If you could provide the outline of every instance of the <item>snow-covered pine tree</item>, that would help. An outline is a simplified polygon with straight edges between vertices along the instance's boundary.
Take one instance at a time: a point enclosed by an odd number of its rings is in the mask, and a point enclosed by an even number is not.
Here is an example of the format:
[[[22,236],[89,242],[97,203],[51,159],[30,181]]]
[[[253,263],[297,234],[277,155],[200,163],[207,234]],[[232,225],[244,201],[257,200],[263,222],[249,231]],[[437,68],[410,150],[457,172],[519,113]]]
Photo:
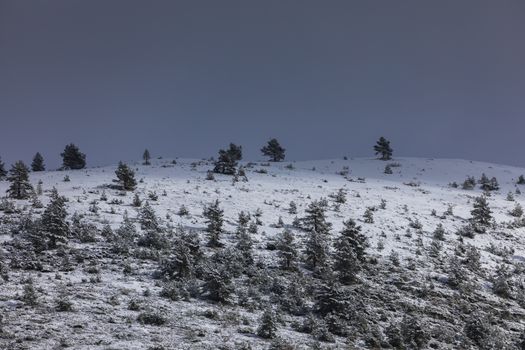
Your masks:
[[[482,227],[490,226],[492,218],[492,213],[489,207],[486,196],[480,196],[475,198],[473,206],[473,210],[471,212],[472,217],[471,221],[477,228]]]
[[[328,235],[332,226],[332,223],[327,222],[326,215],[326,202],[327,201],[323,200],[311,202],[305,211],[307,215],[301,220],[302,228],[309,232],[316,232],[322,235]]]
[[[205,297],[213,301],[224,303],[229,303],[232,295],[234,291],[234,287],[232,281],[232,276],[231,274],[224,265],[215,263],[206,264],[204,268],[204,275],[203,277],[205,282],[203,288],[203,293]]]
[[[440,241],[444,241],[445,239],[445,230],[442,224],[440,223],[439,223],[433,233],[433,238]]]
[[[223,210],[219,208],[220,203],[218,199],[216,201],[210,204],[204,208],[203,215],[206,219],[207,226],[206,230],[208,233],[209,240],[208,241],[208,245],[212,247],[219,247],[223,245],[220,241],[220,236],[222,232],[223,218]]]
[[[490,180],[489,184],[491,192],[492,191],[496,191],[500,189],[499,184],[496,178],[497,177],[492,177]]]
[[[393,152],[392,148],[390,146],[390,141],[381,136],[374,147],[374,150],[376,155],[380,155],[380,160],[386,161],[391,159]]]
[[[160,226],[159,221],[154,210],[151,206],[147,200],[139,211],[138,216],[138,220],[141,226],[141,229],[145,230],[158,231],[160,230]]]
[[[242,146],[238,146],[232,143],[230,143],[228,151],[223,149],[219,150],[219,156],[215,164],[213,172],[223,174],[230,175],[234,175],[236,172],[236,168],[237,164],[242,158]]]
[[[351,314],[354,310],[352,296],[337,282],[332,280],[328,280],[320,283],[315,294],[316,303],[315,304],[315,312],[321,315],[325,316],[331,313],[335,314],[344,319],[351,319]]]
[[[176,240],[174,246],[173,255],[169,261],[164,264],[163,269],[163,274],[167,277],[171,279],[181,279],[189,277],[192,273],[194,266],[192,260],[191,251],[189,247],[185,242],[180,240]]]
[[[78,147],[72,143],[65,146],[65,148],[61,155],[63,159],[63,169],[83,169],[86,165],[86,155],[80,152]]]
[[[285,148],[281,147],[277,139],[273,138],[272,139],[268,141],[267,145],[262,148],[261,151],[264,155],[270,157],[270,160],[274,162],[278,162],[284,160],[285,158]]]
[[[293,215],[297,214],[297,205],[294,201],[290,201],[289,206],[288,213]]]
[[[498,266],[496,270],[496,274],[493,278],[493,290],[495,294],[501,297],[506,298],[510,298],[512,295],[512,290],[511,285],[509,281],[511,275],[504,264]]]
[[[31,168],[33,172],[36,172],[45,171],[45,168],[43,156],[38,152],[37,152],[34,157],[31,164]]]
[[[524,212],[522,206],[518,203],[516,203],[515,207],[510,211],[509,212],[510,215],[518,218],[522,216]]]
[[[362,268],[366,261],[365,249],[367,245],[367,241],[366,236],[361,233],[361,227],[356,225],[355,220],[350,219],[344,223],[344,227],[341,232],[341,236],[337,239],[334,245],[334,269],[337,273],[339,280],[343,283],[350,283],[355,281],[356,275]]]
[[[315,272],[322,272],[328,265],[329,252],[329,248],[327,242],[327,235],[318,233],[317,231],[309,231],[306,239],[305,246],[305,251],[304,249],[306,267],[311,270]]]
[[[489,183],[490,180],[489,179],[485,173],[482,173],[482,174],[479,180],[478,179],[478,184],[480,184],[481,189],[485,190],[485,187],[487,187]]]
[[[495,191],[499,190],[499,184],[496,178],[494,176],[490,179],[487,177],[485,173],[481,173],[483,174],[478,182],[480,184],[480,188],[485,191]]]
[[[149,165],[151,164],[150,161],[151,158],[150,153],[148,149],[145,149],[144,153],[143,154],[143,161],[144,159],[143,165]]]
[[[202,256],[200,249],[200,244],[198,236],[194,233],[189,234],[181,230],[177,236],[174,243],[172,256],[161,263],[160,269],[163,276],[169,279],[176,279],[178,280],[188,278],[194,275],[196,267]]]
[[[127,191],[133,191],[136,187],[137,183],[135,179],[135,174],[133,170],[128,167],[129,166],[123,163],[124,162],[119,162],[117,170],[115,172],[116,175],[118,180],[117,181],[121,184],[123,189]]]
[[[287,270],[291,270],[295,268],[297,256],[298,256],[297,248],[293,234],[290,230],[285,229],[278,237],[276,247],[278,251],[277,254],[280,260],[280,264],[281,268]]]
[[[43,232],[42,232],[46,239],[48,248],[53,249],[62,244],[65,244],[70,233],[69,225],[66,219],[67,217],[67,213],[65,205],[65,198],[59,195],[57,189],[53,188],[50,195],[51,199],[43,214],[41,219]]]
[[[248,225],[250,220],[250,216],[249,213],[245,213],[244,211],[241,211],[238,215],[237,225],[236,234],[240,235],[247,232]]]
[[[139,196],[136,192],[133,198],[132,205],[135,207],[141,207],[142,203],[142,201]]]
[[[236,249],[238,249],[243,261],[244,266],[249,266],[254,263],[253,252],[253,241],[249,233],[245,230],[238,235],[238,240],[236,245]]]
[[[275,338],[278,330],[277,324],[277,320],[274,312],[271,308],[267,308],[263,313],[260,320],[260,324],[257,330],[257,335],[262,338],[271,339]]]
[[[466,190],[470,190],[474,189],[475,185],[476,185],[476,181],[474,177],[472,176],[468,176],[465,180],[462,185],[462,189]]]
[[[328,249],[327,240],[332,225],[326,219],[326,200],[321,200],[310,203],[306,210],[306,216],[301,219],[301,227],[308,232],[305,247],[305,256],[307,269],[308,268],[315,271],[323,270],[328,264]]]
[[[6,179],[12,183],[7,191],[8,197],[16,199],[26,199],[30,197],[34,190],[32,186],[29,181],[29,170],[25,164],[21,161],[17,161],[12,167],[9,172],[8,178]]]
[[[109,237],[112,244],[112,251],[115,253],[126,255],[130,253],[131,249],[136,246],[136,242],[139,236],[135,224],[131,221],[126,210],[123,215],[123,219],[119,227],[115,230],[114,235]]]
[[[363,213],[363,218],[365,223],[374,223],[374,221],[373,212],[371,208],[367,207],[364,214]]]

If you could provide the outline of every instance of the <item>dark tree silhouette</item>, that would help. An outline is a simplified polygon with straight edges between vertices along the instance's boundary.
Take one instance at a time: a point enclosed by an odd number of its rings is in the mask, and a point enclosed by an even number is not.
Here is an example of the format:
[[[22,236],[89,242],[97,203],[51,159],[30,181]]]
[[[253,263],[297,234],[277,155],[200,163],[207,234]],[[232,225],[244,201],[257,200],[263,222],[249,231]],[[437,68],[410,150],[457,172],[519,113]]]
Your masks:
[[[31,166],[32,171],[37,172],[46,170],[45,169],[44,160],[42,155],[38,152],[37,152],[34,157]]]
[[[118,167],[115,173],[118,179],[118,181],[122,186],[124,190],[129,191],[133,191],[136,187],[137,183],[135,179],[135,175],[133,170],[130,169],[127,165],[120,161]]]
[[[65,147],[64,152],[60,154],[63,158],[63,169],[72,169],[74,170],[79,169],[83,169],[86,165],[86,158],[85,154],[81,153],[78,147],[72,143]]]
[[[393,151],[391,147],[390,146],[390,141],[381,136],[374,147],[374,150],[376,155],[381,155],[380,159],[385,161],[391,159]]]
[[[237,164],[242,158],[242,146],[238,146],[232,143],[231,142],[228,150],[219,150],[219,156],[217,161],[215,162],[215,166],[213,172],[223,174],[230,175],[234,175],[236,172],[236,168]]]
[[[285,148],[281,147],[277,139],[273,138],[274,139],[269,140],[266,146],[264,146],[261,150],[262,154],[269,157],[271,161],[278,162],[284,160],[285,156]]]
[[[18,161],[13,165],[9,172],[9,176],[6,179],[12,183],[7,191],[9,198],[22,199],[28,199],[33,192],[33,188],[29,181],[29,169],[22,161]]]
[[[143,154],[143,161],[144,159],[143,165],[149,165],[151,164],[150,161],[151,158],[150,153],[148,149],[145,149],[144,153]]]

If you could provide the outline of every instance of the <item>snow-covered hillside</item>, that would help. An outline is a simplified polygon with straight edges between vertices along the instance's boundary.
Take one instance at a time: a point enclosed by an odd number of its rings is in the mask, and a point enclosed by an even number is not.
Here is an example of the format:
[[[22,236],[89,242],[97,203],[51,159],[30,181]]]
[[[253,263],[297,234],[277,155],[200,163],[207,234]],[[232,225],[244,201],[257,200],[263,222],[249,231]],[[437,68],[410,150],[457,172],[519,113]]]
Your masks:
[[[4,280],[0,280],[0,349],[49,349],[69,346],[75,349],[225,349],[362,348],[501,348],[518,349],[525,325],[525,223],[520,216],[510,214],[518,205],[525,206],[525,185],[516,184],[525,169],[463,160],[398,158],[387,162],[371,159],[340,159],[302,162],[243,163],[247,178],[214,174],[214,179],[206,179],[213,164],[205,160],[157,159],[149,166],[129,162],[139,183],[135,192],[124,192],[114,187],[116,165],[73,171],[54,171],[31,173],[29,178],[35,189],[40,179],[44,194],[37,196],[42,206],[31,200],[4,200],[0,213],[1,269]],[[231,277],[231,292],[228,302],[215,302],[206,297],[206,271],[173,282],[158,273],[173,255],[178,238],[193,231],[200,237],[203,271],[209,266],[207,259],[220,250],[239,246],[238,223],[240,211],[250,214],[253,266]],[[332,277],[316,274],[304,265],[304,249],[310,233],[300,224],[310,203],[321,201],[327,221],[333,225],[324,240],[331,254],[346,220],[353,219],[367,238],[366,261],[353,283],[334,283]],[[68,221],[74,216],[86,226],[92,223],[89,240],[72,233],[65,247],[42,251],[33,248],[34,226],[50,200],[48,194],[54,186],[67,200]],[[141,237],[146,234],[136,219],[147,201],[160,221],[159,234],[166,243],[161,248],[133,243],[129,251],[115,250],[115,236],[127,214]],[[482,231],[465,234],[475,199],[484,193],[477,184],[473,190],[462,189],[462,183],[469,175],[479,179],[483,173],[498,180],[499,189],[486,193],[494,222]],[[225,216],[220,248],[207,247],[206,221],[202,209],[217,200]],[[297,268],[288,272],[280,267],[278,241],[284,230],[292,232],[298,248]],[[342,297],[341,307],[320,312],[324,287]],[[257,331],[264,319],[263,314],[271,315],[276,324],[276,336],[265,338]],[[176,283],[179,297],[166,297],[167,285]],[[72,307],[62,312],[55,305],[67,299]],[[37,300],[33,303],[24,297],[32,287]],[[143,321],[147,315],[157,315],[163,322]],[[0,193],[5,193],[10,183],[0,181]],[[134,194],[142,200],[142,207],[133,206]],[[435,232],[441,224],[445,235],[438,239]],[[291,311],[289,298],[302,307]],[[393,174],[384,174],[388,163]],[[16,210],[4,210],[12,203]],[[298,210],[290,210],[291,201]]]

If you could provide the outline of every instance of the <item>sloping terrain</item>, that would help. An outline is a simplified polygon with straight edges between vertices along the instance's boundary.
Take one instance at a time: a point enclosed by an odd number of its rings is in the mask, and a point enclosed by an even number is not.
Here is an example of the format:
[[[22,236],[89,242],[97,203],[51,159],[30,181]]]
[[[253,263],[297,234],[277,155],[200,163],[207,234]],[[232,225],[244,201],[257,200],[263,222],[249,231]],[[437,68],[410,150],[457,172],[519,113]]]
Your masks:
[[[30,200],[3,200],[0,213],[0,273],[1,349],[240,349],[349,348],[524,349],[525,307],[525,222],[516,207],[525,203],[518,180],[525,169],[463,160],[401,158],[386,162],[373,159],[360,159],[270,163],[242,163],[246,177],[207,174],[213,166],[208,160],[155,160],[151,166],[130,163],[139,184],[134,192],[119,190],[114,183],[116,166],[70,171],[32,172],[30,178],[35,189],[40,179],[43,193]],[[353,219],[367,239],[366,255],[352,282],[342,282],[334,265],[335,245],[348,219]],[[66,244],[56,249],[38,249],[38,220],[50,201],[49,195],[53,187],[66,199],[70,234]],[[312,233],[302,219],[308,216],[308,207],[323,215],[331,226],[322,238],[329,255],[322,268],[309,266],[306,252]],[[208,246],[207,219],[202,210],[218,200],[224,219],[218,248]],[[486,198],[491,212],[491,223],[483,227],[471,226],[473,205],[478,197]],[[469,175],[479,179],[483,173],[496,178],[500,188],[483,191],[477,183],[473,189],[462,189],[462,183]],[[283,231],[291,231],[297,256],[292,269],[283,268]],[[145,222],[143,207],[151,207],[158,225],[152,230]],[[179,269],[181,256],[187,257],[189,262],[182,273]],[[196,243],[197,249],[182,253],[181,248]],[[1,181],[0,192],[4,194],[10,183]],[[239,213],[246,213],[246,224],[239,224]],[[387,163],[393,174],[384,174]],[[142,202],[133,204],[135,193]]]

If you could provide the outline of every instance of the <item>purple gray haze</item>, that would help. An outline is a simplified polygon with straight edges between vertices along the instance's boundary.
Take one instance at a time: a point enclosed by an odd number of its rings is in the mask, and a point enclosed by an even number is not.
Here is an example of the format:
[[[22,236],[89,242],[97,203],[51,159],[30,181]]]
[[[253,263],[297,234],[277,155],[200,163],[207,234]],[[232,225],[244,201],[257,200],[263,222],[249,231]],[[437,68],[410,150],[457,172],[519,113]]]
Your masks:
[[[74,141],[87,155],[88,166],[140,158],[146,146],[155,157],[210,157],[231,141],[243,145],[245,159],[260,160],[260,146],[271,137],[277,137],[288,151],[287,160],[372,156],[372,145],[381,134],[390,139],[396,156],[464,158],[525,166],[525,1],[498,0],[382,1],[237,0],[139,1],[131,0],[0,0],[0,155],[7,164],[21,158],[29,163],[35,152],[41,151],[50,167],[58,167],[64,144]]]

